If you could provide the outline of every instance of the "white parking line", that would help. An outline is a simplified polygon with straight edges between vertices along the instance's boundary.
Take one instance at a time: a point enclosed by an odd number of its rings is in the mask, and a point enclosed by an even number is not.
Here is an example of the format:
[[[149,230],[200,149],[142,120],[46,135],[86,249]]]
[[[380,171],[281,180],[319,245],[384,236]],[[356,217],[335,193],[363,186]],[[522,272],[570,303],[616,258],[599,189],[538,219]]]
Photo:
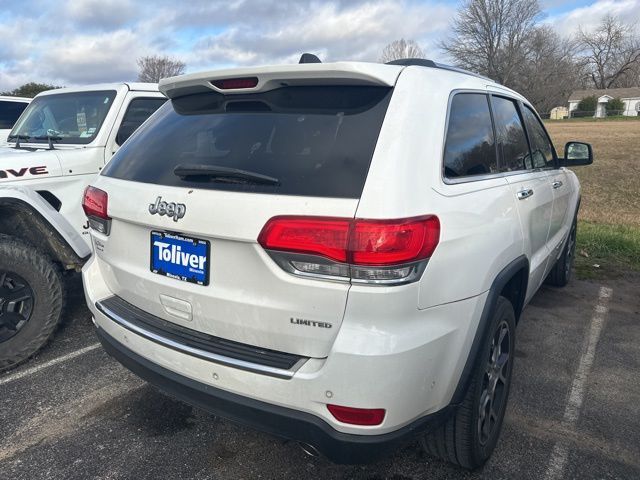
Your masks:
[[[49,367],[72,359],[96,349],[100,346],[100,343],[96,343],[83,348],[57,358],[51,360],[42,364],[12,375],[0,379],[0,386],[22,378],[29,376]]]
[[[608,311],[608,304],[613,292],[611,288],[601,287],[599,293],[598,302],[595,307],[588,336],[586,337],[579,363],[569,394],[563,418],[563,427],[574,427],[577,422],[584,399],[586,383],[595,358],[596,347],[603,329]],[[545,479],[549,480],[562,478],[569,451],[567,445],[562,442],[557,442],[554,446],[545,477]]]

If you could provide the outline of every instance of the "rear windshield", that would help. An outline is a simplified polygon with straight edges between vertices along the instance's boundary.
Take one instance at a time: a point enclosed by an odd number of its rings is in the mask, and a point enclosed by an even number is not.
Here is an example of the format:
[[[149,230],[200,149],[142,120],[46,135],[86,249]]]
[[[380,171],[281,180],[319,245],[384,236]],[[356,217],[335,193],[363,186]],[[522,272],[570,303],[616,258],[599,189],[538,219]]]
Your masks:
[[[169,101],[125,143],[102,173],[107,176],[138,182],[206,189],[327,197],[352,198],[360,197],[391,94],[391,88],[354,86],[310,86],[306,87],[285,87],[261,93],[241,95],[224,95],[214,92],[190,95]],[[173,172],[177,165],[237,169],[278,179],[278,184],[265,184],[249,180],[212,177],[179,177]]]

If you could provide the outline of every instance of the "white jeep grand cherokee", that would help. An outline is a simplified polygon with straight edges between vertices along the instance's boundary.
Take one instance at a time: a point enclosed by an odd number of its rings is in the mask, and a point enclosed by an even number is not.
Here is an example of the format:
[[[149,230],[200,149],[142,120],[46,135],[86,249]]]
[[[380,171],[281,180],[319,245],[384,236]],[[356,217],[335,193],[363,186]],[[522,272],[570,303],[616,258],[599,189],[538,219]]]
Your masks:
[[[83,269],[86,294],[100,338],[109,353],[132,371],[176,397],[230,419],[300,442],[307,451],[320,452],[337,463],[365,462],[402,443],[419,437],[429,452],[469,469],[484,464],[496,444],[506,406],[514,357],[515,328],[523,308],[546,279],[560,287],[568,282],[575,248],[576,216],[581,195],[577,178],[563,166],[591,163],[592,153],[589,145],[571,142],[559,159],[538,115],[524,97],[485,78],[425,60],[405,60],[394,64],[318,63],[215,71],[165,79],[159,88],[170,100],[125,144],[83,195],[96,254]]]

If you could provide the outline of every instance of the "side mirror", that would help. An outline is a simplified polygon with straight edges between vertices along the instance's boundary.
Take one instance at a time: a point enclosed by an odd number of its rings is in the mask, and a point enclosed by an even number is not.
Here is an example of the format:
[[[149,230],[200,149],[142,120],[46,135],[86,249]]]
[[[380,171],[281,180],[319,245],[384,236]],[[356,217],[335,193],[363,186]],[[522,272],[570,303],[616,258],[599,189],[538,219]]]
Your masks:
[[[564,150],[564,158],[560,160],[561,166],[576,166],[589,165],[593,163],[593,152],[592,147],[590,144],[582,142],[576,142],[572,141],[567,143]]]

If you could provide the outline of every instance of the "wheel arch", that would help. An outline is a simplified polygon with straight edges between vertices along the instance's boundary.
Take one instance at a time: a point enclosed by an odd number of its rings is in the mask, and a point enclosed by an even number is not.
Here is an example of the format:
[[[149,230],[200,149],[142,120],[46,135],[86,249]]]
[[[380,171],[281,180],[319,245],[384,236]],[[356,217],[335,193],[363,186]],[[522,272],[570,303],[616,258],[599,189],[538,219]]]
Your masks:
[[[65,269],[80,269],[90,254],[82,256],[84,252],[76,252],[59,231],[52,224],[48,219],[33,206],[21,199],[12,197],[0,197],[0,233],[14,237],[33,245],[45,252]]]
[[[461,403],[469,386],[474,365],[478,360],[482,345],[489,333],[490,318],[496,306],[499,297],[503,296],[510,300],[513,306],[517,323],[523,310],[529,274],[529,261],[525,255],[520,255],[500,271],[493,281],[488,293],[475,336],[458,384],[451,400],[451,404],[456,405]]]

